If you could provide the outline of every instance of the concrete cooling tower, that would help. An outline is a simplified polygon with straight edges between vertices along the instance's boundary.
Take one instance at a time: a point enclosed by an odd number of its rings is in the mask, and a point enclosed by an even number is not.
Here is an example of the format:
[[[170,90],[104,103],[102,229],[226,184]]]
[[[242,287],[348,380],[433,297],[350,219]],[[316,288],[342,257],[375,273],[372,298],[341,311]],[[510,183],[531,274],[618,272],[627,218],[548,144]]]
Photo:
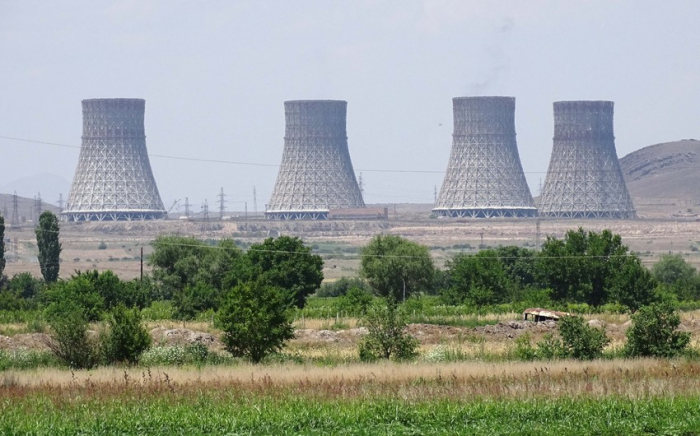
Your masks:
[[[615,147],[613,128],[613,101],[568,101],[554,103],[554,128],[553,149],[548,171],[541,195],[539,209],[541,216],[561,218],[604,218],[625,219],[636,218],[636,214],[622,175]]]
[[[78,165],[76,170],[65,210],[62,214],[69,221],[121,221],[155,219],[165,218],[166,213],[153,176],[146,147],[144,124],[145,101],[141,99],[91,99],[82,101],[83,115],[83,133]]]
[[[346,117],[347,103],[343,101],[289,101],[284,103],[285,109],[286,128],[282,161],[270,201],[266,208],[266,219],[328,219],[330,211],[336,209],[351,209],[366,208],[355,175],[349,153],[346,130]]]
[[[489,218],[500,217],[535,217],[537,212],[523,172],[517,147],[514,121],[515,99],[511,97],[461,97],[453,99],[454,132],[452,149],[445,177],[433,212],[438,216],[447,217]]]

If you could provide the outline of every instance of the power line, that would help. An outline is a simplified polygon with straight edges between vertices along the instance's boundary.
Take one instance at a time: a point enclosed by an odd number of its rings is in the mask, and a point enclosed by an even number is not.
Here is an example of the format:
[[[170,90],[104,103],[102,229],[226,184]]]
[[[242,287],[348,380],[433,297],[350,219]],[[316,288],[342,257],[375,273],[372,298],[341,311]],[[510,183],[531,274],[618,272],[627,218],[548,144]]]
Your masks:
[[[149,154],[148,156],[152,158],[159,158],[177,160],[212,163],[229,164],[234,165],[264,167],[279,168],[279,164],[225,160],[219,159],[199,158],[159,154]],[[445,170],[431,170],[399,169],[375,168],[371,169],[365,168],[357,168],[357,171],[380,173],[412,173],[435,174],[445,174]],[[80,149],[80,146],[44,141],[0,135],[0,139],[4,139],[29,143],[55,146],[76,149]],[[526,174],[546,174],[546,171],[525,171]]]

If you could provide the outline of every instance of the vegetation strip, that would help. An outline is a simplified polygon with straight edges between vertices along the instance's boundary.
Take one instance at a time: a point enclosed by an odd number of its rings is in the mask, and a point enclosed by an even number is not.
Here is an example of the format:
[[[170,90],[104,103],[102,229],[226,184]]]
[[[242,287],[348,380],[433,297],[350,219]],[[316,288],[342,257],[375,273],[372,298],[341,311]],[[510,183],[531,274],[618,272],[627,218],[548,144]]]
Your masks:
[[[634,400],[619,398],[571,398],[530,400],[422,401],[411,402],[396,398],[384,398],[368,400],[324,401],[288,396],[274,399],[256,396],[242,397],[212,397],[203,392],[183,398],[178,396],[154,398],[144,401],[137,397],[126,397],[111,401],[97,401],[86,398],[66,399],[56,402],[41,396],[12,401],[3,400],[3,412],[0,416],[0,433],[8,435],[115,434],[128,435],[225,434],[340,434],[361,435],[381,433],[398,435],[411,434],[433,435],[458,433],[480,435],[495,434],[542,435],[694,434],[700,431],[700,397],[658,398]]]

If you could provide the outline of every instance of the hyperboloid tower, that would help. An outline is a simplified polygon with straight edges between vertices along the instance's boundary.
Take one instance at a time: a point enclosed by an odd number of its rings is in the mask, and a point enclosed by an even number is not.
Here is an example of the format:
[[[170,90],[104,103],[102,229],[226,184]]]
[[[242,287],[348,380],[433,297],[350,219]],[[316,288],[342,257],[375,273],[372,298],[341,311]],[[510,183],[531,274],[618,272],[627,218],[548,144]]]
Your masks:
[[[83,117],[83,134],[79,160],[66,206],[63,214],[68,221],[111,221],[157,219],[164,218],[166,213],[153,176],[146,147],[144,124],[145,100],[139,99],[91,99],[82,101]]]
[[[609,101],[566,101],[554,103],[554,133],[552,154],[539,205],[540,216],[561,218],[602,218],[625,219],[635,218],[636,214],[623,177],[616,152],[613,129],[613,115],[614,103]]]
[[[514,97],[460,97],[453,99],[454,132],[452,149],[445,177],[433,212],[438,216],[449,217],[487,218],[498,217],[532,217],[538,215],[523,172],[517,147],[514,121],[515,101]]]
[[[347,101],[289,101],[284,103],[285,109],[286,128],[282,161],[270,201],[266,209],[266,219],[328,219],[329,211],[333,209],[352,209],[365,207],[361,192],[356,179],[348,149],[346,126]]]

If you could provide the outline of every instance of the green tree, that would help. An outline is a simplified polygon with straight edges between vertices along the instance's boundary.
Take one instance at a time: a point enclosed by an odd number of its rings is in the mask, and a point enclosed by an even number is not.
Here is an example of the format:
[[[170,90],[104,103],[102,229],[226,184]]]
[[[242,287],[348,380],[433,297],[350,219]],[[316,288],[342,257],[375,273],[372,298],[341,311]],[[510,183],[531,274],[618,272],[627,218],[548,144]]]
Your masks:
[[[4,217],[0,216],[0,278],[2,278],[4,270],[6,264],[5,253],[5,228]]]
[[[460,254],[446,264],[450,273],[452,285],[448,293],[443,293],[443,299],[452,304],[467,303],[478,306],[499,303],[507,300],[510,282],[503,263],[499,260],[497,251],[488,249],[474,255]]]
[[[629,357],[673,357],[682,353],[690,342],[690,333],[676,331],[680,323],[680,316],[676,313],[673,305],[666,300],[642,307],[632,316],[633,325],[627,330],[626,336],[628,340],[624,350]]]
[[[236,267],[238,260],[241,256],[241,252],[230,239],[222,239],[215,247],[192,237],[172,236],[158,236],[152,245],[154,250],[148,260],[149,265],[153,266],[153,275],[155,279],[163,288],[162,296],[169,300],[176,292],[184,290],[188,286],[194,286],[198,283],[205,283],[211,287],[220,290],[224,290],[224,280]]]
[[[518,289],[523,289],[537,285],[536,276],[536,258],[537,252],[531,249],[514,246],[503,246],[495,249],[495,253],[502,265],[511,285]]]
[[[405,315],[396,302],[390,297],[383,305],[370,307],[363,321],[368,330],[368,335],[359,343],[359,356],[362,361],[373,361],[379,359],[409,360],[417,357],[418,340],[404,331],[406,326]]]
[[[60,255],[62,248],[59,239],[59,228],[58,219],[55,214],[47,210],[42,213],[39,218],[39,224],[35,231],[39,253],[38,258],[42,275],[46,283],[52,283],[57,281],[60,267]]]
[[[294,336],[293,329],[290,318],[289,302],[284,290],[270,286],[266,283],[258,281],[239,284],[227,294],[225,301],[218,314],[218,320],[223,331],[222,340],[227,350],[235,356],[248,358],[254,363],[258,363],[270,354],[281,350],[285,342]]]
[[[658,295],[656,291],[657,283],[652,274],[647,268],[642,265],[639,258],[631,256],[616,260],[615,270],[607,282],[608,288],[608,300],[611,302],[616,302],[625,306],[632,312],[636,312],[642,306],[650,304],[658,299]]]
[[[142,353],[151,346],[151,338],[142,324],[140,310],[136,308],[128,309],[123,304],[119,304],[112,311],[108,320],[109,326],[109,330],[103,344],[105,357],[108,363],[123,362],[131,364],[137,363]]]
[[[608,290],[624,263],[625,258],[633,255],[628,252],[628,247],[622,244],[621,237],[607,230],[598,233],[585,231],[580,227],[577,231],[568,231],[563,241],[549,236],[543,245],[537,261],[537,279],[541,286],[552,290],[551,296],[555,301],[585,303],[595,306],[608,302]],[[648,290],[638,290],[643,295]]]
[[[427,247],[408,240],[400,236],[388,235],[376,235],[361,251],[361,260],[360,273],[378,294],[385,297],[391,297],[398,301],[408,298],[412,293],[430,290],[433,285],[434,271],[434,264]]]
[[[98,321],[101,317],[105,309],[105,304],[104,297],[98,292],[93,281],[87,276],[83,274],[78,274],[67,280],[59,281],[49,286],[44,294],[43,299],[47,305],[46,310],[47,317],[56,317],[60,318],[61,312],[68,304],[80,309],[84,318],[88,322]]]
[[[28,272],[16,273],[9,281],[8,286],[9,289],[16,292],[24,299],[28,300],[38,297],[43,287],[43,282],[39,279],[35,278],[31,273]]]
[[[173,297],[174,316],[176,319],[189,320],[194,319],[198,313],[206,310],[218,308],[221,302],[223,294],[222,292],[208,284],[203,282],[200,282],[194,285],[188,285],[182,290],[176,292]]]
[[[668,254],[662,256],[660,260],[652,267],[651,272],[655,279],[661,284],[664,289],[673,293],[680,299],[688,300],[700,298],[700,281],[698,277],[696,269],[686,262],[680,254]]]
[[[321,257],[312,253],[311,248],[304,245],[303,241],[296,237],[281,236],[277,238],[267,238],[260,244],[252,244],[235,269],[229,276],[227,282],[227,287],[233,287],[238,284],[253,281],[262,281],[268,286],[283,289],[292,304],[299,308],[304,308],[307,296],[315,292],[320,286],[323,279],[323,261]]]

